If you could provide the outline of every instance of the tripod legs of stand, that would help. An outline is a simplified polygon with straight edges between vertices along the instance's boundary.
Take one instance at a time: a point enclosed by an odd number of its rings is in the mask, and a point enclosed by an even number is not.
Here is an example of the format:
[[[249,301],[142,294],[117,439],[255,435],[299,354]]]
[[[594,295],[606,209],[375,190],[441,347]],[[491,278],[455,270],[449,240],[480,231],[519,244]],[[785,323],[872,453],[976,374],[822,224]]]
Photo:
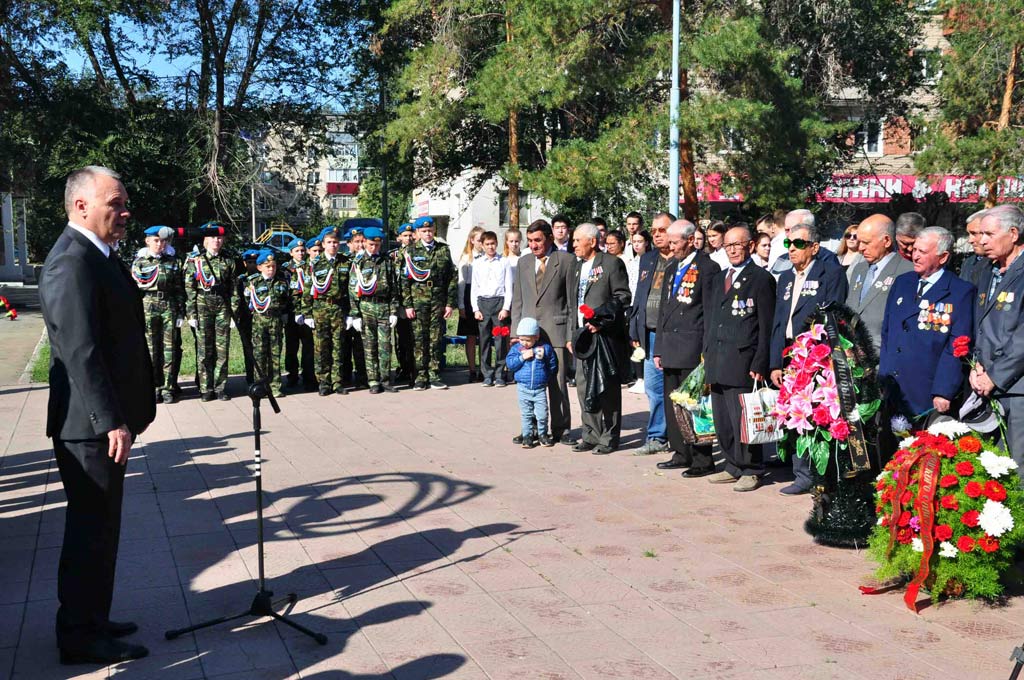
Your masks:
[[[296,594],[292,593],[276,601],[271,600],[273,592],[261,589],[255,596],[249,609],[239,614],[221,617],[207,621],[185,628],[170,630],[165,633],[165,638],[169,640],[174,639],[183,634],[210,627],[248,616],[259,617],[270,617],[303,633],[322,645],[327,644],[327,637],[292,621],[285,616],[276,612],[274,608],[283,603],[294,604],[298,599]]]

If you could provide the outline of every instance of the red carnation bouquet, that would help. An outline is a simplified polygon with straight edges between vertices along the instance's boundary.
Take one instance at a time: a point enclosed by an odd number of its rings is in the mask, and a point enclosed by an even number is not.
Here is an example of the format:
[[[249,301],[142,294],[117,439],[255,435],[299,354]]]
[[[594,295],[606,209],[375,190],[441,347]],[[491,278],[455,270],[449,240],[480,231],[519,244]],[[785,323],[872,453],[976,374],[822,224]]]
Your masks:
[[[871,555],[881,564],[876,574],[881,580],[910,575],[912,579],[905,598],[908,607],[915,610],[919,589],[928,589],[934,601],[941,595],[992,598],[1003,592],[1002,577],[1012,565],[1017,547],[1024,543],[1024,496],[1017,473],[1017,465],[1008,454],[980,437],[962,423],[947,420],[905,439],[876,481],[876,511],[879,522],[869,541]],[[875,592],[874,588],[861,588],[865,592]]]
[[[510,327],[506,326],[496,326],[492,328],[492,337],[499,338],[506,337],[510,336]]]
[[[585,304],[581,304],[579,307],[579,310],[585,320],[589,320],[593,318],[595,314],[594,310],[589,306]]]

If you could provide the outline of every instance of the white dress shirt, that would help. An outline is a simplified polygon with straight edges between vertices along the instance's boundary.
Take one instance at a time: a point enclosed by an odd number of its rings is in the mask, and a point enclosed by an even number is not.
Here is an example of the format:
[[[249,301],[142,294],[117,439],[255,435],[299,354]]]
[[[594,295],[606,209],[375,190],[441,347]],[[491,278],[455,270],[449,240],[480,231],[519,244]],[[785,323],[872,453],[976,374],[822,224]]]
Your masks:
[[[480,311],[478,300],[482,297],[503,297],[502,310],[507,311],[511,310],[512,294],[512,277],[511,268],[508,258],[497,255],[493,258],[483,255],[474,260],[471,272],[471,304],[474,314]]]
[[[585,289],[596,259],[596,255],[587,260],[584,260],[581,265],[578,302],[577,313],[579,327],[582,327],[584,323],[583,313],[579,311],[579,306],[584,305],[584,296],[583,292]]]
[[[110,246],[104,242],[93,232],[72,222],[68,221],[68,226],[84,236],[100,250],[104,257],[109,257],[111,250]]]

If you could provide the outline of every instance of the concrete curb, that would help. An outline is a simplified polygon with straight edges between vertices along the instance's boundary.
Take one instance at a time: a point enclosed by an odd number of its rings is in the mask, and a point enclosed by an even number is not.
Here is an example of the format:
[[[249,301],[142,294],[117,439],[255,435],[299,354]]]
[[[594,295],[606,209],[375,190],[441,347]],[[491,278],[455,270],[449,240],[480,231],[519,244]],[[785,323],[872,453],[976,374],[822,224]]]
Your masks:
[[[32,370],[40,354],[42,346],[46,343],[48,339],[45,326],[41,333],[40,338],[36,345],[30,358],[21,375],[18,380],[18,385],[32,384]]]

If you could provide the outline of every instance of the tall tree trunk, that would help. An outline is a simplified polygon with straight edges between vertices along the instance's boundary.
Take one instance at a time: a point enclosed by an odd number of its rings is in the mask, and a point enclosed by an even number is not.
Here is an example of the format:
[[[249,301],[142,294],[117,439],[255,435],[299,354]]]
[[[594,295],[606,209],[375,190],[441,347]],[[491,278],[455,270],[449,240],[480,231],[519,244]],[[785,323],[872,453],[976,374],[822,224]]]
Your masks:
[[[518,141],[518,112],[514,109],[509,112],[508,127],[509,161],[510,172],[514,173],[512,178],[508,183],[508,195],[509,229],[519,229],[520,225],[519,218],[519,173],[518,162],[519,158]],[[507,43],[512,43],[513,35],[511,20],[511,9],[506,5],[506,37]]]
[[[999,117],[995,128],[997,132],[1004,130],[1009,127],[1010,117],[1013,101],[1013,94],[1016,84],[1016,72],[1022,47],[1021,43],[1012,46]],[[988,193],[985,200],[986,208],[994,207],[998,201],[998,186],[999,178],[997,177],[987,184]],[[998,159],[998,154],[993,154],[993,165],[996,166]]]
[[[682,193],[683,213],[686,219],[695,222],[698,218],[699,208],[696,184],[695,162],[692,144],[689,138],[681,138],[679,143],[680,165],[680,182],[682,186]],[[680,108],[689,99],[688,81],[688,71],[680,68]]]

